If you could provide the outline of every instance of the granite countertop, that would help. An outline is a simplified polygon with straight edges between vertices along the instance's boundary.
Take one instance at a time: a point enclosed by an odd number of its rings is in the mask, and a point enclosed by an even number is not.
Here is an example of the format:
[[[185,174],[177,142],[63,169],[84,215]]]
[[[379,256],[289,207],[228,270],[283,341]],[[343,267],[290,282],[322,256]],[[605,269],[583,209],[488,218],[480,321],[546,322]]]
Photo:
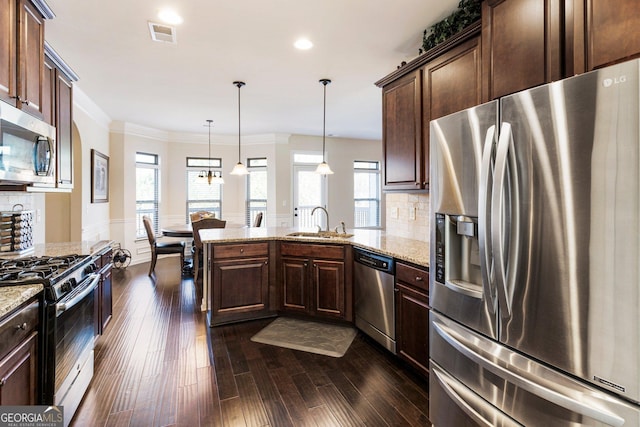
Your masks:
[[[351,244],[352,246],[370,250],[382,254],[392,256],[397,259],[413,263],[420,266],[429,267],[429,246],[427,242],[390,235],[380,230],[346,230],[354,237],[346,238],[333,238],[329,239],[312,237],[292,237],[286,235],[295,232],[315,232],[315,229],[303,229],[272,227],[262,228],[248,228],[205,229],[200,232],[203,243],[217,243],[238,242],[254,240],[266,240],[299,241],[319,243],[330,243]]]
[[[99,241],[89,241],[41,244],[35,245],[34,249],[17,255],[7,256],[0,256],[4,258],[18,258],[36,256],[57,256],[74,254],[85,255],[92,255],[97,253],[112,243],[108,240],[103,240]],[[4,316],[23,303],[32,297],[43,291],[44,287],[40,284],[33,284],[29,285],[24,285],[0,287],[0,317]]]
[[[40,284],[32,284],[28,285],[23,285],[3,287],[0,288],[0,319],[28,300],[43,291],[44,287]]]

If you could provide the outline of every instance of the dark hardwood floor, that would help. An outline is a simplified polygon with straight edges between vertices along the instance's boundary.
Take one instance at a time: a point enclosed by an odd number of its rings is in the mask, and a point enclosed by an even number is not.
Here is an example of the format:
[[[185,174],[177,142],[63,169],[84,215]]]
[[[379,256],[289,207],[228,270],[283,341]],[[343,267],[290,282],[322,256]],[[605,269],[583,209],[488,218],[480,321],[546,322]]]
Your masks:
[[[114,315],[106,331],[96,342],[94,379],[72,422],[72,426],[326,426],[428,426],[428,384],[360,333],[342,359],[318,355],[251,342],[250,338],[273,319],[260,320],[213,328],[207,328],[191,278],[179,278],[177,257],[158,260],[155,282],[147,276],[148,264],[130,266],[124,270],[113,270]]]

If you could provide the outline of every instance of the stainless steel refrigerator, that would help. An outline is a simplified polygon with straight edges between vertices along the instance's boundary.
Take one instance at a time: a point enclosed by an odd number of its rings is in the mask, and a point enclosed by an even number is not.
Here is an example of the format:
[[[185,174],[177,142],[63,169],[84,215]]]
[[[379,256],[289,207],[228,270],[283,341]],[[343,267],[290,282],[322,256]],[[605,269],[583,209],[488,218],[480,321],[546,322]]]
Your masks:
[[[435,426],[489,425],[562,426],[640,426],[640,61],[634,60],[507,96],[499,100],[432,121],[430,131],[431,158],[430,333],[430,417]]]

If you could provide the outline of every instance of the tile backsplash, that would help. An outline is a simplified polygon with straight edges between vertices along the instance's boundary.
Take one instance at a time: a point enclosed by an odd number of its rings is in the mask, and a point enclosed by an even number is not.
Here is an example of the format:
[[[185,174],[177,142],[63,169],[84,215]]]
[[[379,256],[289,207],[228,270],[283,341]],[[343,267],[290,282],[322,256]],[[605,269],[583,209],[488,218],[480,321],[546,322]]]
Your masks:
[[[401,193],[385,193],[386,201],[386,233],[393,235],[428,242],[430,237],[429,211],[430,207],[429,198],[429,194]]]

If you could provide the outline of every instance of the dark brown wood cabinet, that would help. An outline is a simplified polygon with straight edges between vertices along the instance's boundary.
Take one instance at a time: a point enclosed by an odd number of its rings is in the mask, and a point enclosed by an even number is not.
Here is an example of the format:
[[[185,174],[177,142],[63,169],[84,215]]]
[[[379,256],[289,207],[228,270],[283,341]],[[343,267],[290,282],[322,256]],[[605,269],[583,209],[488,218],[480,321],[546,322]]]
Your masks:
[[[424,189],[427,184],[427,176],[425,156],[427,152],[423,139],[422,112],[422,76],[419,69],[383,87],[383,172],[384,180],[383,189],[388,190],[417,190]]]
[[[636,0],[617,0],[613,2],[609,0],[565,0],[566,35],[566,75],[570,76],[634,58],[640,57],[640,3]]]
[[[301,314],[324,318],[329,318],[352,321],[352,305],[351,279],[351,246],[326,244],[328,245],[281,242],[279,250],[279,268],[280,310],[284,312]]]
[[[563,12],[560,0],[483,0],[482,5],[482,56],[484,93],[484,100],[488,101],[512,93],[556,80],[562,78],[562,37],[564,24],[562,20]]]
[[[73,143],[72,139],[73,127],[73,82],[77,81],[78,77],[53,49],[49,44],[45,44],[45,77],[43,87],[44,98],[43,115],[45,121],[56,127],[56,184],[57,188],[72,189],[74,184],[73,163]]]
[[[396,296],[396,349],[398,357],[407,362],[419,372],[426,376],[429,372],[429,310],[430,310],[428,293],[429,273],[424,269],[398,262],[396,266],[396,282],[395,286]]]
[[[0,336],[2,343],[0,347],[0,405],[33,405],[38,403],[38,395],[40,387],[38,361],[38,349],[40,309],[39,300],[33,299],[24,304],[0,322]]]
[[[270,300],[270,272],[269,245],[266,241],[257,243],[227,244],[210,245],[212,255],[210,272],[211,276],[210,315],[209,321],[211,326],[237,321],[266,317],[274,314]]]
[[[44,98],[44,81],[45,77],[44,56],[44,19],[54,17],[45,4],[39,1],[19,0],[1,0],[0,17],[0,99],[39,118],[43,118]]]
[[[375,83],[382,88],[383,104],[383,163],[384,181],[383,190],[388,191],[399,190],[404,191],[429,190],[429,126],[430,120],[481,103],[481,83],[480,24],[476,23],[448,41],[412,61],[412,62]]]

